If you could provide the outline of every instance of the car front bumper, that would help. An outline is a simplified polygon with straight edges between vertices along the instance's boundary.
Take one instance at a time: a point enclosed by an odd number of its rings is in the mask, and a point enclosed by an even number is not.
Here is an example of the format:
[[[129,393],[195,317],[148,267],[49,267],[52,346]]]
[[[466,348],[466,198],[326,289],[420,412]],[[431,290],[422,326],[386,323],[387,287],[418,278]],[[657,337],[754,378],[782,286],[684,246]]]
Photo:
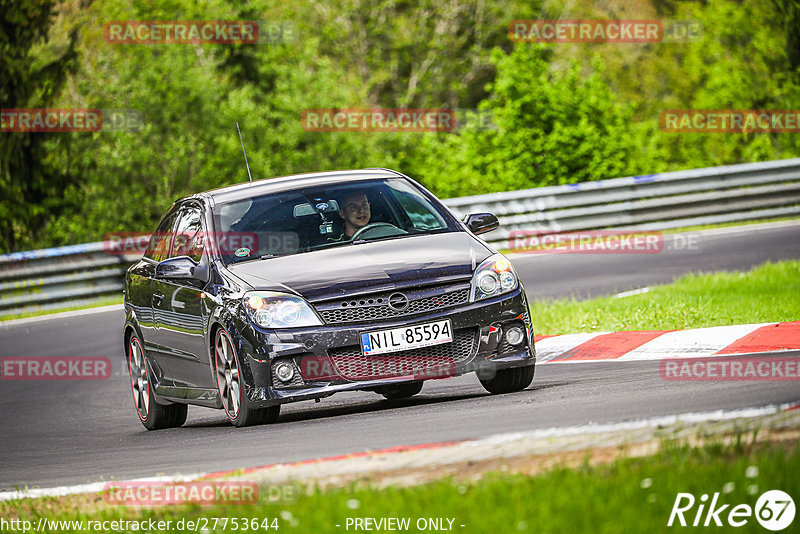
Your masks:
[[[243,372],[246,393],[254,405],[265,406],[326,397],[340,391],[368,390],[395,383],[457,376],[473,372],[483,379],[492,378],[499,369],[536,365],[532,328],[524,289],[520,287],[512,293],[435,312],[383,321],[357,324],[331,325],[281,331],[262,331],[250,323],[242,328],[241,349],[246,354]],[[445,319],[450,319],[455,340],[445,345],[368,357],[361,355],[360,336],[363,332],[418,325]],[[505,330],[511,326],[519,326],[526,332],[523,341],[515,346],[505,340]],[[292,380],[282,382],[274,376],[273,369],[282,361],[294,367]],[[308,372],[320,364],[329,371],[318,374]],[[352,365],[346,369],[346,365],[358,361],[357,369],[354,373]]]

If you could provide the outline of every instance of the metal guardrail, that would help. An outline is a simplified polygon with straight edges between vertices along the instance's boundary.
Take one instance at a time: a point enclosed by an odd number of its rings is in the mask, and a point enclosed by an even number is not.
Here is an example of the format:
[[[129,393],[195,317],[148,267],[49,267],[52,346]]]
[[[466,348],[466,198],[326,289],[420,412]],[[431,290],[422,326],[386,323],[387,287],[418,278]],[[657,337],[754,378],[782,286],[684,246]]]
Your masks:
[[[513,249],[516,236],[608,228],[647,230],[651,231],[695,225],[800,215],[800,158],[638,176],[449,199],[443,202],[459,217],[476,212],[494,212],[501,221],[501,229],[484,236],[496,248]],[[122,293],[124,271],[134,258],[107,253],[103,242],[0,255],[0,316],[78,305]]]
[[[491,212],[497,215],[501,223],[500,229],[485,236],[485,240],[499,248],[514,248],[514,236],[536,233],[549,233],[608,228],[627,228],[652,231],[698,225],[800,215],[800,158],[707,168],[555,186],[450,199],[444,201],[457,216],[462,217],[468,213]]]
[[[0,255],[0,317],[15,314],[88,304],[105,297],[122,294],[125,271],[132,261],[131,257],[107,254],[103,242],[92,243]]]

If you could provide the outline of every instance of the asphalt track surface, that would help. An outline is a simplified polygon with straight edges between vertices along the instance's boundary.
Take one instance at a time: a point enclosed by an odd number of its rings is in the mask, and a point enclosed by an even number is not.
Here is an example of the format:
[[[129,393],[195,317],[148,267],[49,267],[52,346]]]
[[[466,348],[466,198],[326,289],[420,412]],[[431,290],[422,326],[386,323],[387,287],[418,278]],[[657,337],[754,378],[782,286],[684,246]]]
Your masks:
[[[309,401],[285,406],[277,424],[240,429],[232,428],[221,411],[190,406],[188,422],[182,428],[148,433],[140,424],[134,411],[120,338],[122,311],[108,311],[65,318],[48,318],[0,326],[0,356],[109,356],[114,364],[109,381],[0,381],[0,490],[30,487],[45,487],[159,475],[187,474],[280,463],[404,445],[478,438],[500,433],[596,423],[610,423],[673,414],[742,408],[800,401],[800,389],[795,382],[667,382],[661,379],[657,362],[605,362],[538,366],[533,384],[523,392],[497,396],[487,395],[474,375],[428,382],[419,396],[401,401],[387,401],[373,393],[340,393],[317,404]],[[720,231],[699,236],[692,246],[667,238],[660,254],[566,254],[513,256],[530,297],[597,296],[667,282],[686,272],[747,269],[766,261],[800,258],[800,223],[739,231]]]

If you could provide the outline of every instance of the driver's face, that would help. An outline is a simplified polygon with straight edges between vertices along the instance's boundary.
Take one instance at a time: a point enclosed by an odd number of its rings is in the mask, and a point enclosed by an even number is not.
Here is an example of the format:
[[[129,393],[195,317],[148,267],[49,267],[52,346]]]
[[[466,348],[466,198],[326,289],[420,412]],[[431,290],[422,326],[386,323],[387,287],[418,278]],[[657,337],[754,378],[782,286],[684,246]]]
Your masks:
[[[365,194],[353,194],[346,197],[343,208],[339,212],[340,216],[344,219],[348,227],[347,230],[356,230],[368,224],[371,216],[370,209],[370,205]]]

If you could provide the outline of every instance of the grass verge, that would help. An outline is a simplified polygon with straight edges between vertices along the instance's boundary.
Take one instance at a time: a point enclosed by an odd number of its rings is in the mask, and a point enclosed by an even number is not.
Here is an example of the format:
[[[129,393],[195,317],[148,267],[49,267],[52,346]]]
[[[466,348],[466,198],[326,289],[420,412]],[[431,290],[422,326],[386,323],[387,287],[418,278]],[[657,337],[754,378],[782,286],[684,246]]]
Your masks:
[[[696,328],[727,325],[799,320],[800,316],[800,260],[764,264],[748,272],[726,272],[686,275],[669,284],[651,287],[648,292],[620,298],[612,296],[589,300],[561,299],[535,301],[530,306],[536,334],[561,334],[582,332]]]
[[[768,441],[745,438],[731,441],[720,440],[700,447],[666,441],[654,456],[621,459],[593,467],[587,462],[576,468],[557,467],[533,476],[525,474],[489,473],[476,481],[466,482],[450,478],[412,487],[316,489],[289,504],[269,504],[265,494],[257,504],[234,506],[176,506],[136,509],[109,506],[70,508],[59,506],[56,499],[27,500],[0,504],[0,517],[27,520],[36,524],[40,517],[56,520],[82,520],[81,528],[89,521],[129,520],[138,521],[152,519],[172,522],[162,532],[179,532],[179,521],[183,520],[183,530],[189,530],[186,521],[205,522],[208,531],[219,532],[243,531],[240,523],[233,529],[231,518],[256,519],[260,526],[267,518],[270,529],[258,528],[262,532],[275,531],[274,525],[279,526],[279,532],[328,533],[354,531],[353,525],[347,528],[349,518],[409,518],[409,532],[421,531],[417,524],[432,518],[443,519],[443,525],[463,533],[490,532],[587,533],[668,532],[667,522],[678,493],[692,493],[699,500],[701,495],[719,493],[718,505],[731,504],[722,516],[723,522],[733,505],[744,504],[754,508],[758,497],[767,490],[779,489],[797,498],[800,494],[800,445],[796,440]],[[765,532],[754,516],[737,532]],[[228,518],[228,527],[211,529],[213,518]],[[87,532],[75,526],[61,525],[57,532]],[[696,505],[686,515],[688,522],[694,521]]]

